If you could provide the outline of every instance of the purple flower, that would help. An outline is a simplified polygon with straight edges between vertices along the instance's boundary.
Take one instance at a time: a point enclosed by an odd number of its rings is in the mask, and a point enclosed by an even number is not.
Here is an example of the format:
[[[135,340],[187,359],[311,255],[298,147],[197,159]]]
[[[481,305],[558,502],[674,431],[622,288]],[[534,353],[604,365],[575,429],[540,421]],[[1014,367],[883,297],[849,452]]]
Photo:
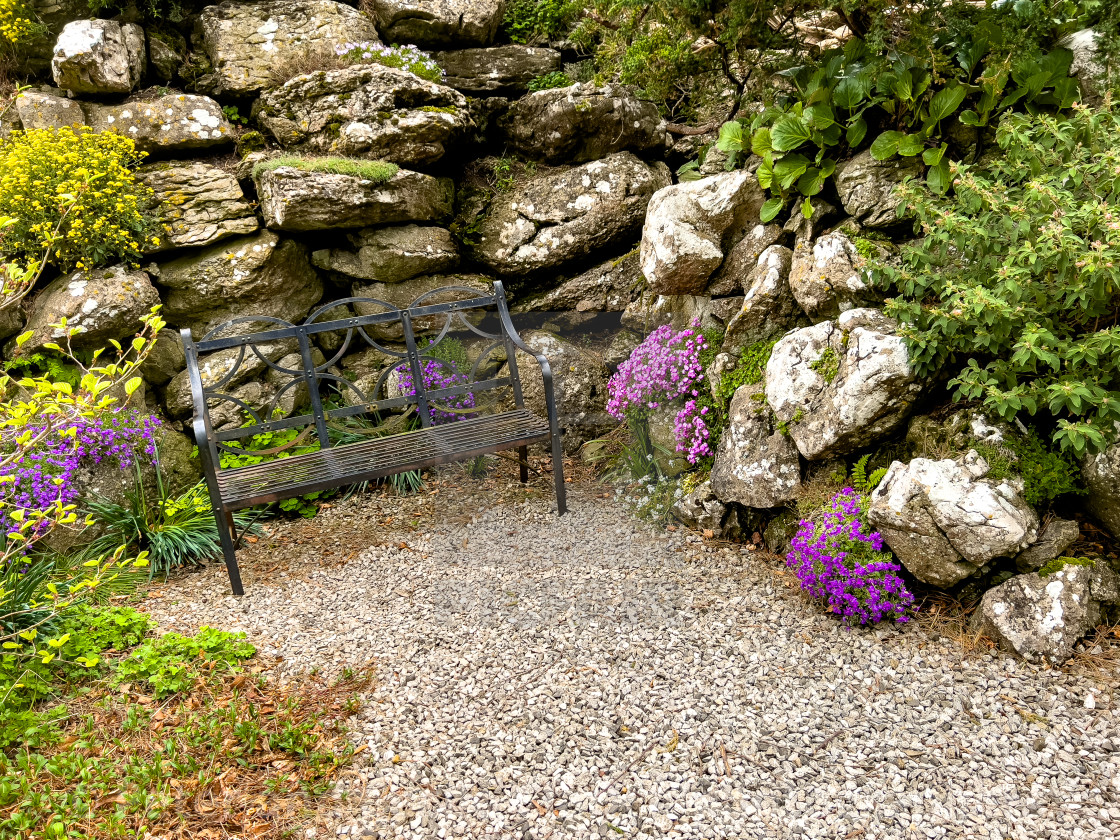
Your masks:
[[[472,415],[461,411],[476,408],[474,394],[468,392],[449,396],[436,396],[429,405],[429,413],[432,423],[437,424],[467,419]],[[460,371],[454,362],[430,359],[425,362],[422,372],[424,390],[428,392],[448,388],[467,383],[469,378]],[[403,395],[412,396],[417,393],[411,370],[407,365],[400,365],[399,370],[398,388]],[[453,411],[442,410],[436,403],[441,403],[445,408],[457,410]]]
[[[898,574],[901,568],[883,548],[882,535],[877,532],[865,533],[862,518],[863,497],[852,488],[846,488],[834,496],[829,506],[815,519],[802,520],[797,534],[791,541],[792,550],[787,556],[787,566],[795,570],[803,590],[815,598],[825,601],[830,611],[850,621],[866,624],[892,619],[901,623],[907,622],[917,609],[914,597]]]

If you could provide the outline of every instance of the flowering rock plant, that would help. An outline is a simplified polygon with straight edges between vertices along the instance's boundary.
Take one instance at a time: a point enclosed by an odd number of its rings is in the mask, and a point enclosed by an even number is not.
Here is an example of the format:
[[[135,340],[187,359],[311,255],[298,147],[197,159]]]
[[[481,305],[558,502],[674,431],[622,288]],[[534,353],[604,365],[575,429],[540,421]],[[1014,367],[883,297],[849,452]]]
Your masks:
[[[353,63],[374,63],[406,70],[428,81],[437,82],[442,81],[444,72],[440,66],[429,54],[422,51],[413,45],[389,46],[373,42],[351,42],[336,45],[335,52],[340,59]]]
[[[863,520],[864,497],[852,488],[846,488],[834,496],[829,505],[813,518],[802,520],[797,535],[791,540],[792,550],[787,556],[787,566],[795,570],[803,589],[813,597],[825,601],[829,611],[851,622],[866,624],[889,620],[905,624],[916,611],[914,597],[898,574],[901,568],[883,548],[882,536],[877,532],[866,532]]]
[[[703,386],[704,372],[701,354],[709,349],[709,343],[701,332],[696,320],[688,328],[675,332],[670,324],[657,328],[636,348],[608,383],[609,395],[607,410],[615,419],[644,419],[653,410],[678,406],[674,427],[677,451],[684,453],[691,465],[714,454],[711,446],[710,409],[707,403],[707,389]]]
[[[465,393],[431,399],[429,406],[429,413],[432,423],[437,425],[448,422],[466,419],[471,416],[470,410],[475,408],[475,398],[473,393]],[[431,391],[454,387],[468,382],[468,377],[462,373],[454,362],[437,359],[428,359],[422,368],[423,384],[425,391]],[[399,367],[398,386],[401,394],[411,396],[417,393],[411,370],[406,364]]]

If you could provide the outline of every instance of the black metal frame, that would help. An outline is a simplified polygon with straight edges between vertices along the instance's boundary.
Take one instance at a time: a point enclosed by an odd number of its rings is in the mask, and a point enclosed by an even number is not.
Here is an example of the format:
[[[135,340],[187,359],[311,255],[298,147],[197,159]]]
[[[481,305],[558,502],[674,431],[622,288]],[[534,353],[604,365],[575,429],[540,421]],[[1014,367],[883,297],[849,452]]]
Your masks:
[[[513,448],[519,449],[521,482],[528,481],[527,446],[547,439],[551,446],[558,515],[567,512],[561,441],[551,367],[546,357],[532,350],[515,331],[501,281],[489,295],[467,287],[445,287],[425,293],[404,308],[373,298],[347,298],[318,308],[300,325],[265,316],[243,317],[221,324],[196,343],[189,329],[181,330],[194,409],[193,427],[234,596],[244,592],[236,557],[237,538],[232,513],[242,508]],[[423,318],[423,323],[443,322],[426,349],[436,346],[456,324],[493,342],[480,353],[465,383],[437,389],[425,388],[423,367],[434,358],[419,349],[414,325]],[[314,427],[320,450],[253,466],[221,469],[220,452],[243,452],[229,443],[265,432],[298,427]],[[422,425],[420,429],[370,441],[331,446],[328,428],[330,420],[415,405]],[[499,388],[512,388],[515,409],[497,414],[484,414],[444,425],[432,425],[431,403],[468,393],[477,395]],[[291,377],[260,412],[221,389],[234,386],[248,349],[266,368]],[[349,349],[355,336],[400,362],[384,369],[371,392],[365,394],[354,384],[331,370]],[[548,422],[526,410],[516,356],[518,348],[536,359],[542,371]],[[203,383],[199,354],[235,349],[239,352],[227,371],[209,386]],[[211,421],[211,402],[230,402],[254,423],[216,432]],[[295,339],[302,367],[284,368],[260,352],[260,345]],[[299,386],[306,387],[311,412],[273,420],[282,395]],[[346,332],[340,348],[321,364],[314,363],[311,338],[325,332]],[[356,394],[359,398],[343,408],[325,409],[318,388],[323,381]],[[407,365],[416,393],[388,397],[388,376]],[[505,376],[478,379],[481,364],[497,349],[504,351],[508,371]],[[385,346],[369,334],[370,328],[394,328],[400,324],[405,351]],[[342,306],[357,304],[380,312],[322,322],[318,318]],[[487,309],[495,309],[501,333],[484,332],[466,315],[484,315]],[[276,327],[245,335],[225,335],[240,324],[265,322]],[[439,303],[425,302],[457,296],[461,299]]]

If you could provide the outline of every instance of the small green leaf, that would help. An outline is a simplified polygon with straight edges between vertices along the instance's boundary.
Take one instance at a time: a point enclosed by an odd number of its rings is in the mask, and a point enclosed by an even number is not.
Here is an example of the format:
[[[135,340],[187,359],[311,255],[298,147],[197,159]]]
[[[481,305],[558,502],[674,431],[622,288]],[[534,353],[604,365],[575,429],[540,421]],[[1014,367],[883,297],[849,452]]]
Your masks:
[[[896,131],[886,131],[879,135],[872,144],[870,150],[874,159],[881,161],[886,160],[893,156],[898,152],[900,143],[905,136],[902,132]]]
[[[923,138],[916,134],[906,134],[899,142],[897,151],[901,156],[908,157],[913,157],[921,153],[925,147]]]
[[[956,112],[964,100],[967,94],[967,88],[957,84],[952,84],[932,96],[929,106],[929,119],[935,123],[939,122]]]
[[[942,195],[946,193],[950,184],[951,175],[949,169],[948,162],[942,159],[938,164],[931,166],[926,175],[927,184],[932,191],[937,194]]]
[[[866,121],[862,115],[848,125],[845,138],[848,145],[853,149],[859,146],[863,141],[868,130],[868,126]]]
[[[722,124],[716,144],[717,149],[726,153],[737,152],[742,151],[744,147],[743,142],[743,125],[735,120]]]
[[[763,204],[760,211],[760,219],[762,223],[767,223],[774,219],[781,211],[784,205],[783,199],[777,197],[772,197]]]
[[[773,147],[776,151],[783,152],[792,151],[811,139],[811,133],[809,127],[803,119],[793,114],[786,114],[776,121],[771,131],[771,135]]]

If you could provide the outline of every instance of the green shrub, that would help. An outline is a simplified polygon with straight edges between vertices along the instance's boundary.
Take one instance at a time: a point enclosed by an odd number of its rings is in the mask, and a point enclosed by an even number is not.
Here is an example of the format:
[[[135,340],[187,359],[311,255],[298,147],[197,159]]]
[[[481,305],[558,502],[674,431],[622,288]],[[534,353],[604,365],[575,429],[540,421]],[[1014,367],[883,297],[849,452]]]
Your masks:
[[[86,129],[60,128],[15,132],[0,142],[0,217],[14,220],[0,231],[0,254],[17,262],[36,263],[47,258],[65,271],[75,268],[86,270],[111,261],[137,262],[154,223],[145,210],[153,194],[135,179],[132,171],[142,158],[131,140],[111,132],[95,133]]]
[[[534,92],[548,89],[568,87],[572,85],[573,81],[565,72],[557,70],[532,79],[529,83],[528,88],[529,92]]]
[[[502,30],[514,43],[525,44],[536,44],[559,38],[567,34],[584,11],[584,5],[573,0],[513,0],[507,4],[501,26]]]
[[[185,690],[191,686],[203,670],[210,672],[217,670],[236,671],[239,663],[255,654],[255,647],[244,640],[245,633],[235,634],[203,626],[196,636],[188,637],[172,632],[144,642],[133,650],[129,656],[118,663],[116,676],[117,682],[144,681],[157,699]]]
[[[872,263],[879,282],[895,286],[900,294],[886,305],[887,312],[903,323],[903,333],[919,375],[929,376],[949,366],[960,371],[949,383],[955,398],[980,401],[987,412],[1010,421],[1022,412],[1054,426],[1052,440],[1063,450],[1079,454],[1105,446],[1120,415],[1120,330],[1112,325],[1120,270],[1120,115],[1076,107],[1068,118],[1010,115],[1002,119],[996,137],[1003,154],[982,165],[953,167],[954,196],[941,197],[912,182],[901,192],[925,236],[901,248],[901,267]]]
[[[45,31],[34,12],[26,0],[0,0],[0,48],[10,53],[26,46]]]
[[[291,167],[304,171],[345,175],[361,178],[379,184],[387,182],[397,174],[399,167],[395,164],[387,162],[334,157],[315,157],[307,158],[290,155],[284,155],[257,163],[253,168],[252,174],[255,179],[260,177],[261,173],[283,167]]]
[[[722,412],[726,412],[735,393],[742,385],[762,383],[765,373],[765,368],[777,339],[756,343],[744,349],[734,369],[723,374],[717,384],[716,396]]]

